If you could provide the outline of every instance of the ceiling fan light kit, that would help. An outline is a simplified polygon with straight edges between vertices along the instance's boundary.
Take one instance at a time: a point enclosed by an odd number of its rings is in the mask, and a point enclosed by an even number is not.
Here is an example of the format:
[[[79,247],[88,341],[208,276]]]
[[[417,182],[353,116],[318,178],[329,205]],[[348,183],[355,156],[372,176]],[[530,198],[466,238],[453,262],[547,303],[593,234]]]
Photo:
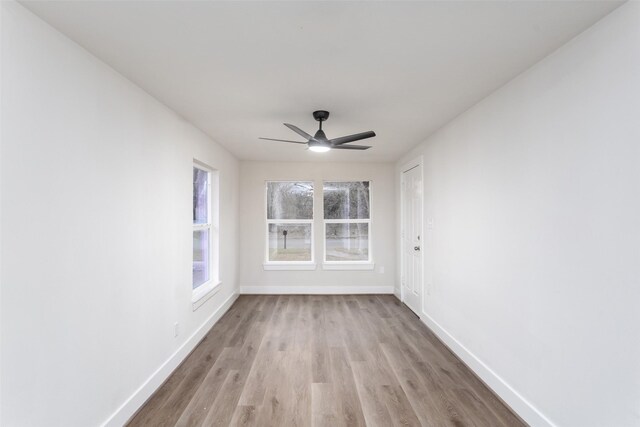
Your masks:
[[[316,152],[327,152],[331,150],[331,147],[322,145],[312,145],[310,143],[309,147],[309,150]]]
[[[319,130],[312,136],[294,125],[286,123],[284,125],[307,140],[307,142],[294,141],[260,137],[260,139],[274,141],[301,144],[306,144],[309,150],[316,152],[325,152],[336,149],[365,150],[372,147],[359,145],[344,145],[352,142],[376,136],[375,132],[371,131],[340,137],[332,139],[328,139],[322,128],[322,122],[326,121],[329,117],[330,112],[323,110],[313,111],[313,118],[319,122]]]

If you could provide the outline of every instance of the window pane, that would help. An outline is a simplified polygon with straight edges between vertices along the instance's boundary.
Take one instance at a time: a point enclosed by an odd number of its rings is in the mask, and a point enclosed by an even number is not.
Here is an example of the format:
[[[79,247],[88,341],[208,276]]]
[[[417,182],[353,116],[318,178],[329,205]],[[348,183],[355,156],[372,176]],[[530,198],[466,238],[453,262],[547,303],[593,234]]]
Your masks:
[[[313,183],[309,182],[267,182],[267,219],[313,219]]]
[[[193,235],[193,290],[209,280],[210,274],[209,262],[210,258],[209,254],[210,250],[209,245],[210,240],[209,237],[209,230],[194,230]]]
[[[369,181],[357,181],[355,182],[325,182],[323,190],[324,200],[324,219],[369,219]]]
[[[276,224],[268,224],[269,238],[269,261],[311,261],[311,224]]]
[[[201,224],[208,223],[209,214],[208,213],[209,206],[208,197],[208,182],[209,172],[193,167],[193,222],[196,224]]]
[[[367,261],[369,258],[369,224],[364,223],[352,224],[326,224],[326,261]]]

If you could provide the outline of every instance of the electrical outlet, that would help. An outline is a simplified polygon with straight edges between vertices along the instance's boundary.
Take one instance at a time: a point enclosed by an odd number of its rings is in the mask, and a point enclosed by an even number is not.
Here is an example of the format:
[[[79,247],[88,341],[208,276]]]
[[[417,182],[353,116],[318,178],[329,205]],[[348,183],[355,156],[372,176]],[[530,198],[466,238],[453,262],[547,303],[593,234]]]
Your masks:
[[[378,270],[379,274],[384,274],[385,270],[384,266],[379,266]]]
[[[174,324],[174,337],[178,337],[179,333],[179,324],[180,323],[176,322]]]

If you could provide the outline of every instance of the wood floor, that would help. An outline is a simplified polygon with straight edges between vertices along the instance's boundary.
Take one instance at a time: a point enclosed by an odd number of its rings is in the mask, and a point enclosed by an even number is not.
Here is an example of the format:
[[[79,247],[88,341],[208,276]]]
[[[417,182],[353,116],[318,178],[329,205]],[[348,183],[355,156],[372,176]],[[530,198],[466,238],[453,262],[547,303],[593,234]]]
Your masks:
[[[364,426],[520,426],[525,425],[447,349],[413,314],[392,295],[342,295],[338,296],[246,295],[240,297],[185,361],[130,422],[130,426]]]

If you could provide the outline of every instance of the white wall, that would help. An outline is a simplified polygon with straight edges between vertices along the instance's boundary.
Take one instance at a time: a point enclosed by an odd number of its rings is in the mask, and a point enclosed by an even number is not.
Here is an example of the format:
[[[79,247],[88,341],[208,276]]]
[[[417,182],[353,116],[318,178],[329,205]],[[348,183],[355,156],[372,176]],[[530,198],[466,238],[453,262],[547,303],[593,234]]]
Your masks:
[[[2,236],[2,194],[1,190],[2,186],[2,141],[3,137],[2,116],[2,72],[3,68],[2,63],[3,57],[2,53],[3,37],[3,33],[2,29],[4,20],[3,15],[4,8],[0,7],[0,423],[2,420],[2,400],[3,402],[2,393],[2,386],[1,386],[3,378],[2,373],[2,328],[3,319],[1,314],[2,312],[2,252],[1,248]]]
[[[279,162],[241,162],[240,185],[240,240],[241,250],[239,279],[242,293],[303,293],[307,292],[320,293],[392,293],[395,277],[395,208],[394,165],[390,163],[313,163]],[[322,236],[322,180],[371,180],[372,232],[372,252],[376,270],[364,271],[327,271],[322,268],[323,247]],[[265,184],[267,180],[299,180],[314,181],[315,253],[317,268],[313,271],[264,271],[263,266],[265,259],[265,229],[266,225]],[[383,274],[379,268],[384,268]]]
[[[112,425],[122,424],[220,314],[216,310],[237,293],[238,163],[234,157],[181,118],[16,3],[2,1],[2,139],[1,180],[2,332],[2,426],[88,426],[101,424],[115,414]],[[194,157],[220,170],[221,206],[222,289],[194,313],[191,302],[191,233],[192,161]],[[180,322],[180,335],[174,339],[173,322]]]
[[[631,1],[443,128],[398,162],[398,166],[421,153],[425,159],[425,217],[434,219],[434,230],[426,235],[427,282],[432,292],[424,298],[426,321],[532,425],[615,427],[640,426],[640,3]]]

